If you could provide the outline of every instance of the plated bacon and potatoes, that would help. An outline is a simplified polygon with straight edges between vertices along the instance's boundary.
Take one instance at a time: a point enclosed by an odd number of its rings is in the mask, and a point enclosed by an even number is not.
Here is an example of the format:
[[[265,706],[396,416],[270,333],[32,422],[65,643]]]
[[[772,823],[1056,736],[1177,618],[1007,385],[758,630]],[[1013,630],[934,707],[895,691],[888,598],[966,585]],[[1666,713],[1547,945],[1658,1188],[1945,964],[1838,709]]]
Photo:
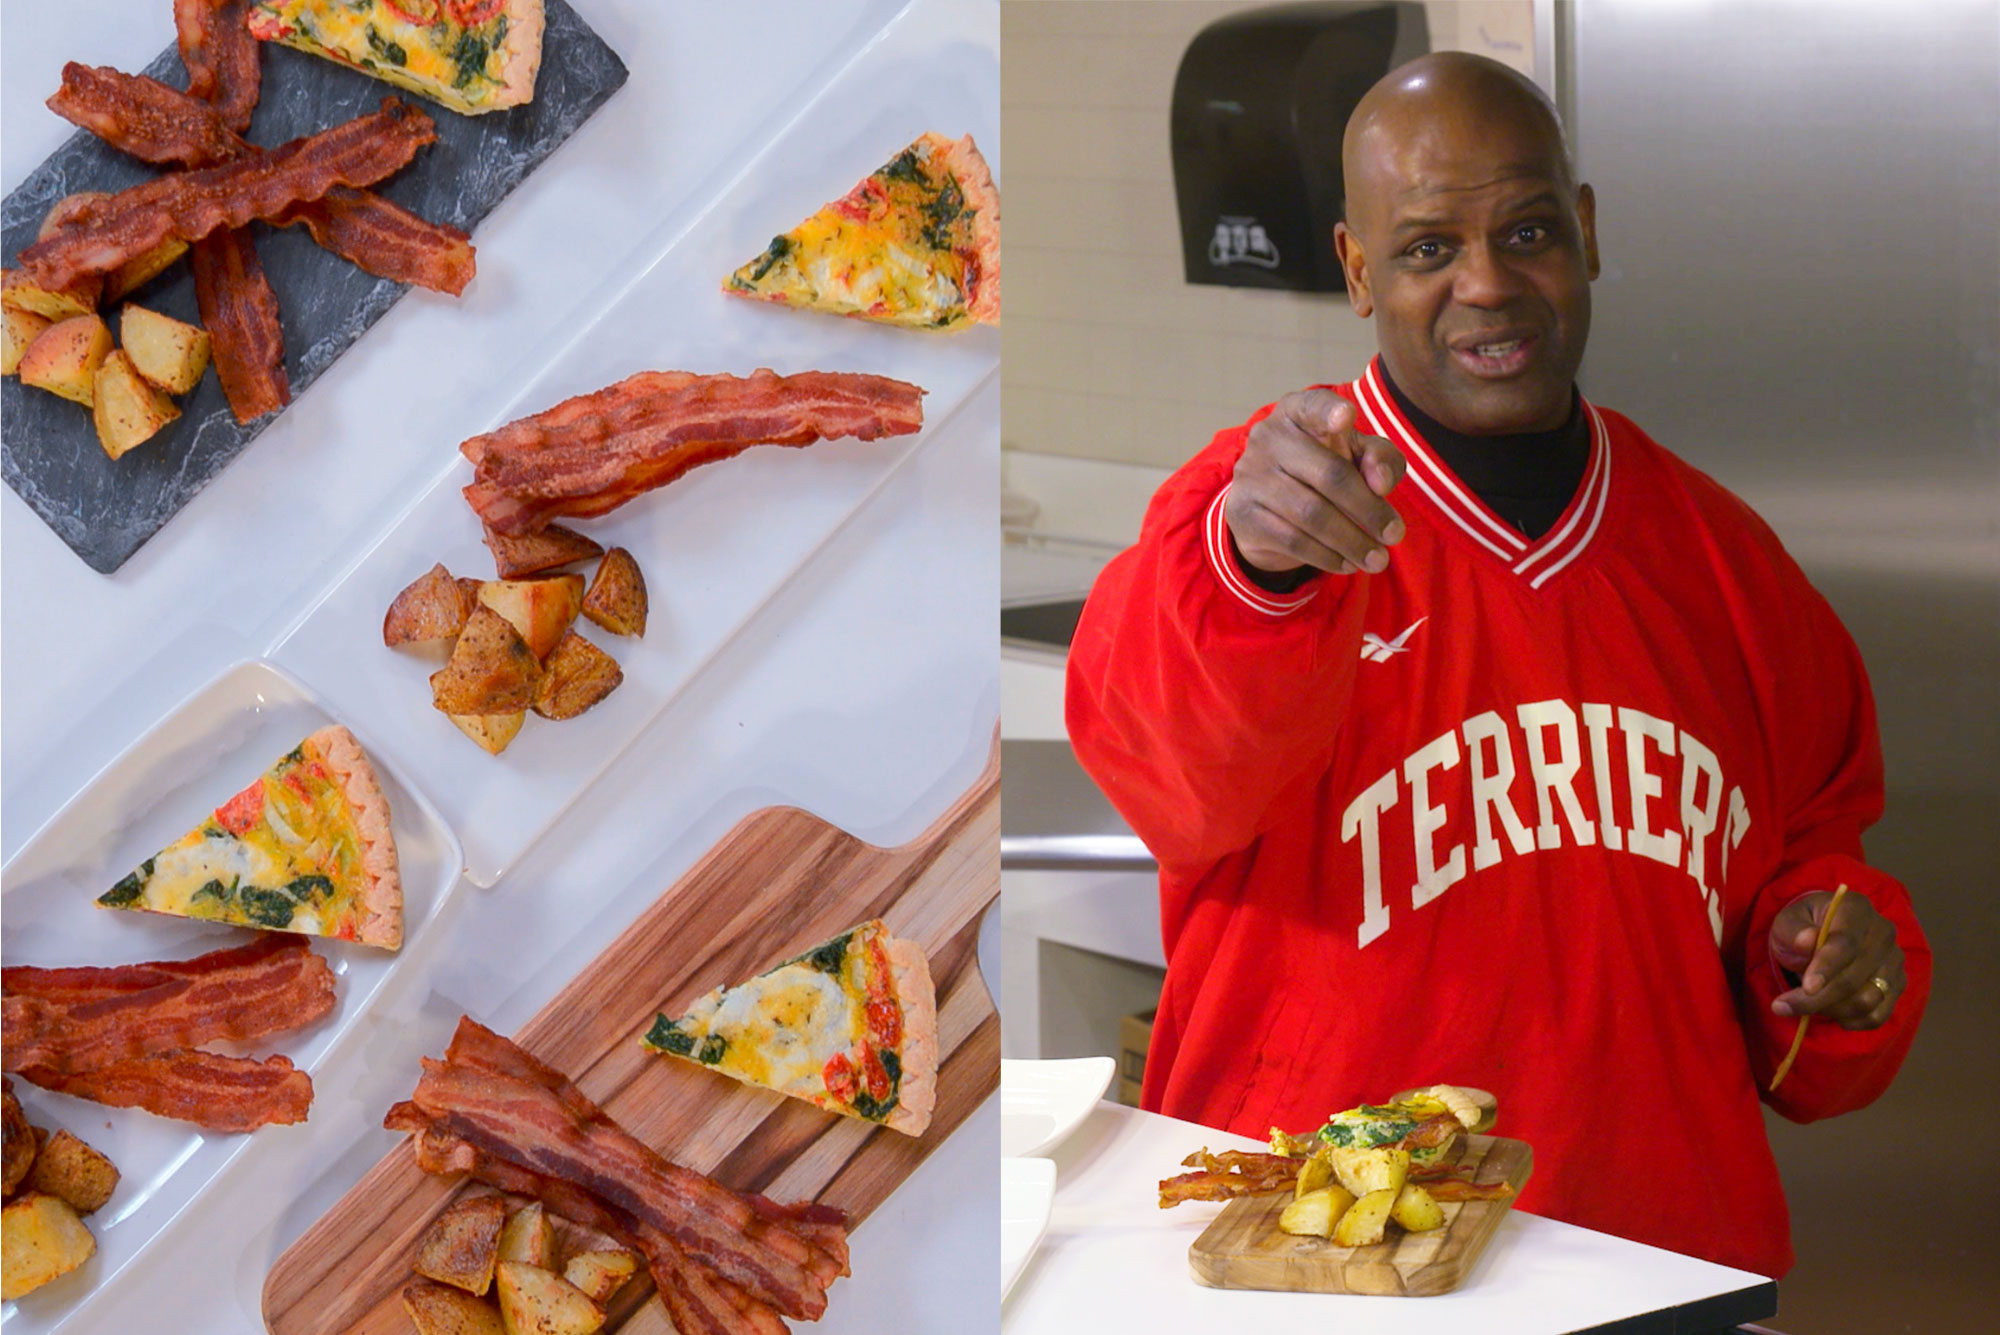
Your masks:
[[[1182,1162],[1194,1171],[1160,1182],[1160,1204],[1163,1209],[1190,1200],[1218,1201],[1291,1190],[1295,1199],[1282,1210],[1278,1226],[1289,1234],[1327,1238],[1339,1246],[1363,1246],[1382,1241],[1391,1220],[1409,1232],[1428,1232],[1447,1222],[1440,1202],[1503,1199],[1513,1194],[1508,1184],[1477,1184],[1454,1174],[1452,1154],[1463,1134],[1491,1126],[1494,1106],[1489,1096],[1451,1086],[1435,1086],[1377,1105],[1364,1104],[1335,1115],[1315,1133],[1294,1137],[1274,1127],[1270,1135],[1274,1153],[1198,1152]]]

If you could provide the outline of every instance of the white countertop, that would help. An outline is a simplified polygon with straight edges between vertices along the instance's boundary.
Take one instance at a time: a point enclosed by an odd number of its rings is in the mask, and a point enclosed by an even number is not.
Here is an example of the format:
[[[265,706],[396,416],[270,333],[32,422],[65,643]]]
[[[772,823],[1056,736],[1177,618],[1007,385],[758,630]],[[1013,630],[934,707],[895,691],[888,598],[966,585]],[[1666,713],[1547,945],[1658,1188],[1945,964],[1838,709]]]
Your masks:
[[[693,218],[753,147],[790,130],[801,102],[894,22],[957,30],[953,54],[984,74],[924,95],[960,101],[956,123],[914,127],[975,133],[998,170],[998,7],[980,0],[777,0],[754,7],[636,0],[572,0],[630,67],[630,82],[476,229],[480,274],[462,301],[417,291],[400,302],[117,575],[101,577],[78,560],[10,490],[0,496],[0,847],[9,857],[108,761],[188,694],[271,640],[382,534],[464,437],[486,427],[582,321],[629,279],[628,265]],[[273,1259],[398,1138],[378,1127],[383,1108],[407,1094],[420,1055],[440,1052],[462,1010],[505,1032],[520,1025],[744,814],[774,802],[800,805],[877,844],[913,838],[982,772],[998,714],[995,545],[999,451],[997,426],[916,454],[710,662],[540,843],[488,890],[462,883],[431,927],[425,967],[396,975],[314,1076],[318,1093],[308,1125],[265,1130],[113,1284],[84,1290],[63,1335],[132,1331],[259,1332],[263,1279]],[[979,1328],[962,1295],[990,1291],[997,1240],[998,1100],[981,1107],[854,1236],[854,1277],[838,1283],[820,1332]],[[169,0],[79,0],[59,7],[8,0],[0,8],[0,185],[11,190],[74,131],[40,106],[68,58],[137,71],[173,40]],[[64,1101],[80,1134],[112,1113]],[[758,78],[739,58],[756,35]],[[661,589],[677,572],[649,572]]]
[[[1770,1283],[1759,1276],[1510,1209],[1462,1288],[1423,1300],[1211,1289],[1190,1277],[1187,1249],[1223,1207],[1195,1202],[1163,1211],[1157,1204],[1157,1182],[1180,1172],[1181,1159],[1198,1148],[1264,1150],[1268,1145],[1105,1101],[1054,1151],[1057,1185],[1048,1231],[1003,1307],[1003,1329],[1018,1335],[1138,1330],[1154,1335],[1232,1331],[1284,1334],[1406,1335],[1413,1329],[1477,1332],[1481,1335],[1544,1335],[1576,1331]]]

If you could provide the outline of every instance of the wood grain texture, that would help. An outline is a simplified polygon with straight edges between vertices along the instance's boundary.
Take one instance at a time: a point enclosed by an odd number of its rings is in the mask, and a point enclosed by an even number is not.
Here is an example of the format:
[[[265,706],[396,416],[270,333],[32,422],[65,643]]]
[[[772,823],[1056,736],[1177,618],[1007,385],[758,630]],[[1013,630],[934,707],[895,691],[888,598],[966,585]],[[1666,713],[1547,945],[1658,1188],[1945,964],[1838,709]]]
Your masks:
[[[870,846],[797,809],[769,808],[747,817],[513,1037],[526,1050],[567,1073],[632,1134],[668,1157],[740,1190],[762,1191],[780,1201],[814,1198],[848,1211],[854,1225],[867,1217],[998,1085],[999,1021],[975,960],[979,919],[999,891],[998,746],[980,781],[920,838],[894,850]],[[872,916],[885,918],[893,934],[920,942],[927,952],[938,998],[941,1061],[936,1109],[920,1139],[837,1115],[645,1050],[638,1040],[658,1011],[676,1015],[710,988],[746,979]],[[423,1229],[468,1184],[420,1171],[407,1140],[383,1158],[279,1259],[265,1282],[262,1313],[273,1335],[408,1333],[400,1302]],[[642,1274],[616,1296],[607,1327],[635,1335],[667,1335],[673,1328]],[[859,1275],[837,1282],[829,1296],[836,1305],[843,1285],[870,1282]]]
[[[1457,1289],[1472,1268],[1513,1200],[1444,1203],[1445,1225],[1430,1232],[1411,1235],[1392,1223],[1382,1243],[1349,1249],[1320,1238],[1288,1235],[1278,1228],[1278,1216],[1293,1197],[1289,1191],[1242,1198],[1229,1202],[1190,1247],[1190,1268],[1196,1281],[1212,1287],[1384,1296],[1429,1296]],[[1525,1142],[1475,1134],[1464,1140],[1457,1164],[1474,1168],[1472,1180],[1478,1183],[1509,1182],[1518,1192],[1532,1170],[1532,1151]]]

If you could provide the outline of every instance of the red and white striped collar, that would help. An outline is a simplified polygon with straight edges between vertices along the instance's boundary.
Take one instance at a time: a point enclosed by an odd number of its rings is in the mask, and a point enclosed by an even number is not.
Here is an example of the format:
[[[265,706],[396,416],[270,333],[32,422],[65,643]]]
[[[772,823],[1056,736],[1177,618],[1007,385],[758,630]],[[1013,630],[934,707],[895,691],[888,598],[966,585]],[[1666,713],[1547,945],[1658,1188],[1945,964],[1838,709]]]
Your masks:
[[[1443,463],[1436,453],[1403,416],[1381,381],[1378,355],[1353,387],[1363,429],[1392,441],[1404,454],[1409,466],[1405,480],[1427,498],[1443,516],[1494,557],[1505,562],[1536,589],[1576,559],[1598,533],[1609,492],[1612,463],[1608,437],[1601,415],[1586,399],[1582,404],[1590,425],[1591,448],[1584,481],[1558,523],[1533,543],[1492,513]]]

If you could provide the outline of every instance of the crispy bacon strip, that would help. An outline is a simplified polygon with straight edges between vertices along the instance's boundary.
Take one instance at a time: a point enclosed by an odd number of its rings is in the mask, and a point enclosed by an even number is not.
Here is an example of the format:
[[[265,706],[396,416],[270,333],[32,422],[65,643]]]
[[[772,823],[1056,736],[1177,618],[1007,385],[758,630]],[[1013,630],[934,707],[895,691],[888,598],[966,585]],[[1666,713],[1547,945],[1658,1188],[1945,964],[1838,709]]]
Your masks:
[[[1296,1177],[1300,1164],[1300,1160],[1287,1156],[1262,1152],[1227,1151],[1215,1154],[1205,1147],[1182,1160],[1182,1166],[1220,1172],[1234,1169],[1258,1177],[1280,1177],[1288,1180]]]
[[[291,400],[278,305],[247,229],[228,229],[202,238],[192,244],[188,254],[202,324],[211,334],[211,355],[221,387],[237,421],[242,424],[287,405]]]
[[[669,1237],[690,1256],[788,1316],[814,1319],[825,1309],[824,1287],[839,1273],[837,1264],[780,1223],[760,1218],[750,1203],[700,1174],[666,1160],[629,1135],[560,1074],[468,1018],[463,1019],[444,1062],[427,1059],[410,1106],[392,1109],[387,1125],[406,1127],[419,1116],[485,1155],[567,1183],[638,1224]]]
[[[1213,1172],[1201,1170],[1162,1180],[1159,1185],[1159,1206],[1164,1209],[1186,1201],[1226,1201],[1240,1197],[1289,1190],[1291,1183],[1283,1181],[1272,1183],[1238,1174]]]
[[[328,965],[299,937],[289,935],[189,960],[98,970],[5,969],[4,1024],[4,1068],[45,1084],[31,1069],[53,1075],[81,1075],[130,1059],[222,1039],[243,1040],[300,1027],[329,1012],[334,1004],[334,977]],[[148,986],[128,989],[128,982],[153,979]]]
[[[124,152],[150,163],[201,168],[239,160],[262,152],[235,134],[216,109],[149,78],[72,62],[64,67],[62,87],[47,102],[52,110]],[[375,276],[458,295],[476,273],[475,251],[462,229],[429,222],[372,192],[337,185],[320,199],[295,204],[269,220],[280,226],[304,225],[318,244]]]
[[[18,1070],[21,1077],[42,1087],[114,1107],[133,1107],[165,1117],[191,1122],[217,1132],[247,1132],[268,1124],[292,1124],[305,1120],[313,1097],[310,1077],[281,1055],[257,1060],[182,1048],[124,1060],[81,1073],[65,1073],[38,1066]]]
[[[1513,1187],[1507,1183],[1478,1184],[1458,1179],[1447,1179],[1425,1184],[1425,1190],[1436,1200],[1442,1202],[1508,1199],[1515,1194]]]
[[[180,54],[189,74],[189,96],[215,105],[229,128],[239,133],[247,131],[261,92],[260,45],[247,26],[248,0],[174,0],[173,6]]]
[[[729,458],[756,444],[801,446],[842,436],[868,440],[921,430],[923,391],[915,385],[872,375],[814,372],[781,377],[764,368],[747,377],[649,371],[464,442],[460,449],[475,465],[475,481],[463,490],[474,511],[496,532],[511,535],[536,532],[556,518],[601,515],[706,463]]]
[[[216,231],[279,215],[299,201],[320,198],[336,185],[367,186],[406,165],[418,149],[436,138],[431,118],[395,98],[385,98],[381,110],[261,154],[212,167],[158,178],[93,203],[79,211],[71,225],[21,252],[21,263],[36,284],[56,290],[83,276],[108,272],[172,236],[192,241]]]

